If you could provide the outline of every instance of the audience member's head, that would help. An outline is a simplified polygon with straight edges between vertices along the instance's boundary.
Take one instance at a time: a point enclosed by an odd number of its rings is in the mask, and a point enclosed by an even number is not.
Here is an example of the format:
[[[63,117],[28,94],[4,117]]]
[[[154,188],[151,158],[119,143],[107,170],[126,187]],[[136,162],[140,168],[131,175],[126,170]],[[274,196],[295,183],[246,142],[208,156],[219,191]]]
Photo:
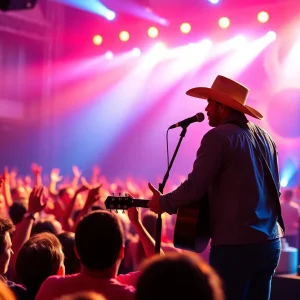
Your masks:
[[[64,256],[61,245],[56,236],[50,233],[44,232],[33,236],[24,244],[17,255],[16,264],[16,273],[20,281],[23,283],[31,297],[35,296],[42,283],[50,276],[55,275],[64,275]]]
[[[72,232],[65,232],[61,233],[57,236],[62,246],[63,251],[64,255],[65,275],[71,274],[75,274],[80,272],[80,261],[76,255],[75,250],[75,234]]]
[[[28,194],[23,186],[19,186],[15,188],[12,188],[11,191],[11,196],[13,200],[13,202],[24,201],[24,200],[28,200]]]
[[[10,232],[13,230],[14,226],[12,222],[7,218],[6,218],[1,215],[0,216],[0,275],[4,275],[7,272],[11,256],[13,254],[12,249],[12,244],[10,236]]]
[[[39,219],[33,226],[31,233],[31,235],[34,235],[39,233],[48,232],[58,236],[59,232],[60,234],[62,229],[61,225],[56,219],[48,217],[44,217],[44,218]]]
[[[213,269],[197,255],[193,253],[169,253],[164,256],[158,255],[146,260],[142,266],[142,271],[137,283],[136,292],[136,300],[163,300],[168,299],[177,300],[187,299],[191,300],[195,299],[210,300],[223,300],[224,297],[220,279]]]
[[[25,213],[27,212],[27,209],[24,203],[20,202],[15,202],[10,206],[9,211],[9,215],[12,221],[15,225],[21,222]]]
[[[73,189],[69,187],[65,187],[60,189],[58,194],[60,198],[63,202],[67,204],[68,203],[70,202],[73,197],[74,197],[75,193]]]
[[[83,266],[87,269],[96,271],[100,271],[115,267],[117,270],[124,255],[124,238],[123,229],[119,217],[107,211],[94,211],[85,216],[78,224],[75,235],[75,244],[78,255]]]
[[[13,293],[9,288],[4,282],[0,280],[0,300],[16,300],[16,298]]]
[[[88,291],[84,292],[78,292],[76,293],[63,296],[56,300],[106,300],[106,298],[102,295],[94,292]]]

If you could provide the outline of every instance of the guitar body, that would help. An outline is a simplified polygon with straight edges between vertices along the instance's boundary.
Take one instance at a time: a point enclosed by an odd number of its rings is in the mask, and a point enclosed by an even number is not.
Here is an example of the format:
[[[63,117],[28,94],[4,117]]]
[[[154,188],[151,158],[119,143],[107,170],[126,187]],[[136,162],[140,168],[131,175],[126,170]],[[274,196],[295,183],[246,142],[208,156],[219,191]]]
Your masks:
[[[206,249],[209,243],[210,239],[210,225],[209,202],[207,193],[198,203],[184,207],[178,209],[173,241],[175,246],[179,248],[201,253]]]

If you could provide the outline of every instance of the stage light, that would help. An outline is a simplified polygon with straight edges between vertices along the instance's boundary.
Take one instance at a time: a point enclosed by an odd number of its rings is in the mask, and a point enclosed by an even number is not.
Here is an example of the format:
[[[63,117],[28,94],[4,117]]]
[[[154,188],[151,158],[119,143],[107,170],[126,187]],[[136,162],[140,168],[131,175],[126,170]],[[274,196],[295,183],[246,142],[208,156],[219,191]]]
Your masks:
[[[269,14],[267,12],[263,11],[262,11],[258,13],[257,17],[258,21],[262,23],[266,23],[269,19]]]
[[[281,187],[287,187],[288,183],[288,180],[286,178],[282,178],[280,182]]]
[[[111,51],[107,51],[105,54],[105,58],[108,60],[112,60],[114,56],[112,52]]]
[[[98,46],[102,44],[103,40],[103,38],[99,35],[95,35],[93,38],[93,43]]]
[[[191,25],[188,23],[182,23],[180,27],[181,32],[185,34],[189,33],[191,30]]]
[[[126,42],[129,40],[130,36],[128,32],[126,31],[122,31],[121,33],[120,31],[119,37],[121,41]]]
[[[137,57],[141,55],[141,50],[138,48],[134,48],[131,52],[132,56]]]
[[[151,38],[156,38],[158,35],[158,29],[155,27],[150,27],[148,30],[148,36]]]
[[[230,23],[230,21],[227,17],[223,17],[219,19],[219,23],[218,21],[220,27],[224,29],[229,27]]]
[[[268,40],[272,41],[276,40],[277,35],[276,32],[272,31],[268,31],[270,32],[267,32],[266,36]]]
[[[218,4],[219,2],[219,0],[209,0],[210,3],[214,4]]]
[[[106,18],[107,19],[111,21],[115,19],[116,15],[113,11],[108,11],[105,16]]]

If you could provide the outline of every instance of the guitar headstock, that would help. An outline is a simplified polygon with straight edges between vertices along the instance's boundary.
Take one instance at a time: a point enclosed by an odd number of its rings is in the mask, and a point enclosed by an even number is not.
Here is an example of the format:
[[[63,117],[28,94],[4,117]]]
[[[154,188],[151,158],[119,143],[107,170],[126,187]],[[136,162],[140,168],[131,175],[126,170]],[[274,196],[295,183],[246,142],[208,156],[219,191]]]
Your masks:
[[[112,210],[126,210],[131,207],[133,206],[133,199],[126,194],[124,195],[126,196],[121,196],[119,193],[119,196],[111,195],[113,196],[108,196],[104,202],[107,209]]]

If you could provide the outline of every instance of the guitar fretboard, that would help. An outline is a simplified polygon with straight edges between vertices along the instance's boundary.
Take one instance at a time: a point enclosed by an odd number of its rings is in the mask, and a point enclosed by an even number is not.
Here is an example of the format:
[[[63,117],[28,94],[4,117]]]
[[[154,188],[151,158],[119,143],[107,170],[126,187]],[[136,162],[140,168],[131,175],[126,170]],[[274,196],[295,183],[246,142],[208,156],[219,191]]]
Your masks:
[[[132,206],[137,207],[139,207],[148,208],[148,204],[149,200],[141,199],[132,199]]]

